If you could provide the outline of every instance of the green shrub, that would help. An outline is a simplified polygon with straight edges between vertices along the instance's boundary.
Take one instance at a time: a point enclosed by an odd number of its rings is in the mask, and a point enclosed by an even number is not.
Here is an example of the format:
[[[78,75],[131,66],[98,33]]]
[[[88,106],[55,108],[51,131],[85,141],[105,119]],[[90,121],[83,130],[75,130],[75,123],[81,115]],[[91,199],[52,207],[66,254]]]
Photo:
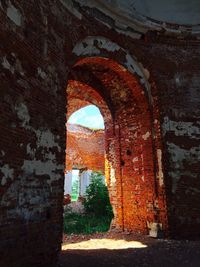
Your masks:
[[[91,175],[91,181],[90,185],[86,188],[86,193],[83,204],[85,208],[85,214],[80,214],[72,212],[69,208],[65,208],[64,219],[64,233],[69,234],[89,234],[99,232],[105,232],[109,230],[111,220],[113,216],[112,208],[110,204],[108,192],[107,188],[104,183],[102,178],[102,174],[94,171]],[[77,184],[75,184],[74,188],[77,189]]]
[[[91,182],[89,186],[87,187],[84,202],[83,202],[86,214],[87,213],[92,213],[93,215],[98,217],[103,216],[107,216],[112,219],[113,215],[112,209],[109,198],[108,190],[106,186],[103,181],[103,177],[101,173],[99,172],[92,172],[91,177]]]

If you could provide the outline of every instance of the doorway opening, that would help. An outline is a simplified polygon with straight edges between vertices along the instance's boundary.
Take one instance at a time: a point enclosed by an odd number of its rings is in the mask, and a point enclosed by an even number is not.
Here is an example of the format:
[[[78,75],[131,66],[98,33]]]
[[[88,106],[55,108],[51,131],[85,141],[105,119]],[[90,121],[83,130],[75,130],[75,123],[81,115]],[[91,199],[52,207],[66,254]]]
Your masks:
[[[65,194],[73,194],[72,201],[76,200],[80,197],[85,195],[86,189],[90,182],[90,178],[92,171],[96,171],[101,172],[103,176],[105,173],[105,144],[104,121],[99,109],[94,105],[88,105],[81,108],[71,114],[68,119],[66,127],[67,132],[66,153],[65,183],[65,189],[64,187]]]
[[[163,186],[163,179],[161,157],[161,143],[156,106],[152,99],[150,88],[146,87],[145,78],[142,79],[112,59],[100,57],[87,57],[79,60],[72,68],[69,76],[67,90],[67,104],[69,115],[75,111],[74,107],[82,107],[91,104],[95,105],[99,108],[104,119],[105,127],[105,178],[114,215],[110,228],[119,231],[126,231],[155,236],[159,235],[167,226],[166,216],[165,189]]]
[[[78,200],[79,192],[79,170],[77,169],[73,169],[70,171],[66,171],[65,176],[64,185],[64,202],[68,195],[68,198],[70,195],[71,202],[76,201]],[[64,205],[68,204],[67,200],[64,203]]]
[[[106,185],[105,176],[105,143],[104,120],[102,115],[97,106],[91,104],[84,106],[86,102],[79,101],[79,106],[82,107],[66,117],[68,117],[66,128],[67,129],[66,158],[66,163],[64,189],[64,233],[69,234],[88,234],[98,232],[104,232],[109,229],[111,220],[113,216],[112,209],[109,198],[108,190]]]

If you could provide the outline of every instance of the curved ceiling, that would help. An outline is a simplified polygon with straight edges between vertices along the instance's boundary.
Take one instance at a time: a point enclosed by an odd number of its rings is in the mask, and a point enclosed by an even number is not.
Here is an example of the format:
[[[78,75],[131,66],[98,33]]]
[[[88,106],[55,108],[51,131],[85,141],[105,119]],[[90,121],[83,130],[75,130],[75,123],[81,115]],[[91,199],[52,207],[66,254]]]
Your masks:
[[[200,0],[60,0],[63,4],[64,2],[72,12],[72,5],[74,14],[77,15],[74,10],[76,9],[73,3],[78,3],[82,7],[86,7],[89,13],[91,9],[91,15],[96,17],[104,23],[119,30],[120,32],[132,29],[137,33],[143,33],[149,30],[157,30],[159,31],[164,29],[167,33],[176,33],[180,34],[184,33],[197,34],[199,35],[200,31]],[[98,11],[101,13],[94,13]]]
[[[119,9],[119,12],[123,12],[127,13],[130,17],[134,17],[136,12],[146,17],[159,21],[177,24],[186,25],[195,25],[200,23],[200,1],[198,0],[140,0],[103,0],[98,2],[105,3],[111,7]]]

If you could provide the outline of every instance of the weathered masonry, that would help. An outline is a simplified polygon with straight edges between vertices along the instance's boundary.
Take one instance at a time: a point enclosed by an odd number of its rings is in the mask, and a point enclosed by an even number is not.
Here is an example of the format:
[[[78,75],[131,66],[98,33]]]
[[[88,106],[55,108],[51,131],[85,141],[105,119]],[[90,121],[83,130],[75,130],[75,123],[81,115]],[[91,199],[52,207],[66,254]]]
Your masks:
[[[81,0],[53,0],[39,1],[0,0],[0,172],[0,266],[13,267],[38,267],[55,266],[61,246],[62,234],[62,211],[65,158],[66,131],[65,126],[67,109],[81,101],[96,105],[100,110],[105,120],[105,173],[115,217],[112,227],[118,229],[138,232],[146,234],[156,234],[156,228],[166,237],[191,239],[200,237],[200,55],[200,1],[117,0],[113,1]]]
[[[104,130],[102,129],[95,130],[76,124],[67,123],[67,129],[66,151],[65,177],[64,182],[64,194],[72,194],[72,188],[73,170],[78,171],[79,189],[79,195],[84,196],[87,186],[90,184],[92,171],[102,173],[104,182],[105,180],[104,176],[105,170],[105,139]],[[75,105],[68,107],[68,115],[70,110],[77,109],[77,107],[87,104],[85,102],[79,101],[79,106],[77,101],[71,101],[71,104],[75,104]]]
[[[67,132],[66,155],[66,160],[65,171],[70,171],[73,169],[86,169],[95,171],[99,171],[104,174],[105,170],[104,149],[104,130],[98,129],[100,130],[93,130],[83,126],[74,124],[67,123]]]

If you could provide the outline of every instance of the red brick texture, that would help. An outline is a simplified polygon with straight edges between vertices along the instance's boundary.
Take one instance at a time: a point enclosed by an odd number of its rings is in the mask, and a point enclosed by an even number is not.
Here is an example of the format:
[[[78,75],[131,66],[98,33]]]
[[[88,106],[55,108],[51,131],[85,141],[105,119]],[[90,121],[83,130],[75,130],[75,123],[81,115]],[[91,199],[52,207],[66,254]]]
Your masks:
[[[109,118],[109,123],[105,123],[106,157],[106,178],[115,215],[113,226],[124,230],[135,231],[148,234],[148,226],[155,222],[161,223],[164,231],[166,231],[167,227],[165,203],[163,184],[163,180],[158,180],[154,173],[156,167],[155,158],[157,155],[156,148],[159,144],[153,143],[152,136],[152,119],[147,100],[139,83],[137,78],[133,76],[121,66],[114,61],[98,57],[93,58],[86,58],[78,62],[73,69],[70,78],[70,90],[73,86],[72,79],[81,79],[82,84],[86,84],[97,89],[100,95],[104,97],[108,109],[112,110],[112,118]],[[88,86],[76,91],[79,96],[79,90],[83,91],[82,97],[85,101],[85,95],[88,95]],[[155,133],[158,137],[160,133]],[[99,107],[101,111],[100,103]]]
[[[88,128],[78,125],[68,123],[67,128],[66,159],[66,171],[74,168],[79,169],[87,169],[95,171],[101,171],[103,174],[105,171],[105,155],[104,151],[105,147],[105,139],[104,130],[92,130]]]
[[[164,32],[148,31],[135,40],[127,29],[126,34],[107,26],[110,21],[105,16],[105,23],[100,23],[93,15],[104,16],[92,10],[75,6],[76,13],[72,14],[61,1],[35,1],[3,0],[0,6],[0,135],[0,266],[13,267],[37,267],[55,266],[60,249],[62,237],[62,223],[63,187],[65,163],[66,129],[66,113],[69,106],[69,114],[74,111],[72,107],[80,108],[80,100],[96,105],[100,109],[105,121],[105,153],[106,159],[105,172],[115,216],[112,226],[123,230],[139,232],[147,234],[153,223],[159,223],[166,237],[181,238],[200,238],[200,207],[199,203],[200,181],[200,108],[200,45],[199,40],[188,36],[180,38],[166,36]]]

